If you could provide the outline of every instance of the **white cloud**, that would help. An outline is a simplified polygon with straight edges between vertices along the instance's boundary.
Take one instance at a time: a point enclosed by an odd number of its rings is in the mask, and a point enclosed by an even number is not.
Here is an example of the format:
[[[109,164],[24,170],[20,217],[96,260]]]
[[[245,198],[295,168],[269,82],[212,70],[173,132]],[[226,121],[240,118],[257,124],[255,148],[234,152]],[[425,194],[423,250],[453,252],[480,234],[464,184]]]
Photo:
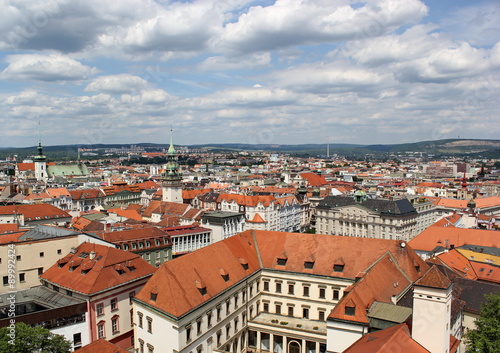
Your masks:
[[[201,62],[197,67],[202,71],[215,71],[232,70],[245,69],[249,70],[256,69],[261,69],[270,66],[271,62],[271,53],[253,53],[253,54],[242,56],[244,57],[230,57],[218,56],[210,57]]]
[[[102,76],[98,77],[88,84],[84,91],[89,92],[103,92],[111,94],[123,94],[137,92],[141,91],[148,87],[149,83],[145,80],[139,77],[128,74],[121,74],[117,75]]]
[[[21,54],[19,55],[10,55],[5,60],[10,64],[3,71],[0,76],[1,79],[16,80],[30,80],[51,82],[58,81],[74,81],[87,79],[98,71],[97,69],[84,65],[77,61],[65,56],[55,54],[51,55],[29,54]]]
[[[365,37],[376,37],[405,24],[417,21],[427,14],[427,7],[419,0],[408,0],[404,2],[396,0],[383,0],[367,1],[360,7],[351,7],[347,1],[317,0],[279,0],[274,4],[266,7],[254,6],[247,12],[241,15],[237,22],[227,24],[225,30],[216,46],[230,51],[246,53],[248,52],[273,50],[297,45],[314,44],[325,42],[335,42]]]

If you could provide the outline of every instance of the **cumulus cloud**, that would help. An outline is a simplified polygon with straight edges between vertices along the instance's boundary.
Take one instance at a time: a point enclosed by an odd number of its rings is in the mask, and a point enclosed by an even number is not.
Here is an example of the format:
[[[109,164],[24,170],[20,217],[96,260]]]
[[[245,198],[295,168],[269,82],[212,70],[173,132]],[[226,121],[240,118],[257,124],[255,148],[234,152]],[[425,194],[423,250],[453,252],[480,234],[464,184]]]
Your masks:
[[[103,92],[111,94],[123,94],[136,92],[141,91],[148,87],[149,83],[145,80],[139,77],[128,74],[120,74],[118,75],[114,75],[102,76],[98,77],[88,84],[85,89],[86,92]]]
[[[265,51],[299,45],[314,44],[325,42],[337,42],[343,40],[350,40],[362,37],[375,37],[386,33],[402,25],[417,21],[427,14],[427,8],[420,0],[410,0],[403,2],[396,0],[383,0],[367,1],[358,7],[352,7],[347,1],[315,0],[279,0],[274,4],[266,7],[255,6],[240,16],[237,22],[227,24],[217,44],[220,48],[235,52],[246,53],[256,51]]]
[[[77,61],[68,57],[60,55],[21,54],[19,55],[10,55],[5,60],[10,64],[3,71],[0,76],[1,79],[16,80],[30,80],[51,82],[58,81],[74,81],[87,79],[98,71],[97,69],[84,65]]]

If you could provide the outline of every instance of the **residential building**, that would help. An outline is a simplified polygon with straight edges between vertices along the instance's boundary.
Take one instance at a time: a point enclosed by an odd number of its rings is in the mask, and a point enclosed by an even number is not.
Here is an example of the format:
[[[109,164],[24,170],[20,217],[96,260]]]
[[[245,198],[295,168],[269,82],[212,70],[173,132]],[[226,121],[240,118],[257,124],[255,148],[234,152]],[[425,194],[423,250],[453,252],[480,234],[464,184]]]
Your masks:
[[[49,204],[29,204],[27,205],[18,205],[0,206],[0,223],[10,224],[15,223],[22,227],[32,227],[41,224],[51,224],[64,226],[70,222],[72,218],[69,213]]]
[[[212,230],[212,243],[225,239],[231,236],[235,235],[244,231],[246,226],[245,215],[240,213],[233,212],[211,211],[203,213],[201,220],[201,225]]]
[[[145,261],[137,254],[102,245],[87,243],[82,243],[61,259],[40,276],[43,285],[57,292],[61,292],[71,297],[85,300],[87,304],[87,323],[91,342],[104,338],[122,348],[127,349],[133,346],[133,322],[132,299],[141,289],[154,272],[156,268]]]

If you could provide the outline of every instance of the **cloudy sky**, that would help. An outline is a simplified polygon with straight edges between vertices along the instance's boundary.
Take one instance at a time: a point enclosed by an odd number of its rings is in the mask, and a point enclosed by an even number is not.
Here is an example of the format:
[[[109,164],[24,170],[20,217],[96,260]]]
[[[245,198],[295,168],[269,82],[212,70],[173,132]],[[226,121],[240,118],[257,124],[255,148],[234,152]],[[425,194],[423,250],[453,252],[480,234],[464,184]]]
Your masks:
[[[397,143],[448,138],[500,138],[500,1],[496,0],[275,0],[199,0],[167,1],[133,0],[108,1],[96,0],[0,0],[0,147],[37,145],[39,121],[43,145],[113,143],[168,142],[172,125],[176,144],[219,143],[262,143],[285,144],[312,143]]]

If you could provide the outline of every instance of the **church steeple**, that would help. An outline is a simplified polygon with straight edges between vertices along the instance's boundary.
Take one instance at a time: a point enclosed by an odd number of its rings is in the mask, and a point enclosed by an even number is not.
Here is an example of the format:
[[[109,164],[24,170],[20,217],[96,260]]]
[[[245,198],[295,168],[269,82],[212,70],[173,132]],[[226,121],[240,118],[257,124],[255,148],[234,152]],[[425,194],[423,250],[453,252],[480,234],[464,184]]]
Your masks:
[[[39,123],[39,132],[38,130],[39,143],[37,148],[38,152],[38,155],[34,157],[35,171],[35,178],[39,181],[47,182],[47,175],[46,158],[43,152],[41,141],[40,122]]]
[[[163,201],[183,203],[182,194],[182,174],[177,159],[177,154],[173,144],[173,134],[171,129],[170,145],[167,151],[167,162],[165,165],[164,171],[162,174],[163,198],[162,196]]]

